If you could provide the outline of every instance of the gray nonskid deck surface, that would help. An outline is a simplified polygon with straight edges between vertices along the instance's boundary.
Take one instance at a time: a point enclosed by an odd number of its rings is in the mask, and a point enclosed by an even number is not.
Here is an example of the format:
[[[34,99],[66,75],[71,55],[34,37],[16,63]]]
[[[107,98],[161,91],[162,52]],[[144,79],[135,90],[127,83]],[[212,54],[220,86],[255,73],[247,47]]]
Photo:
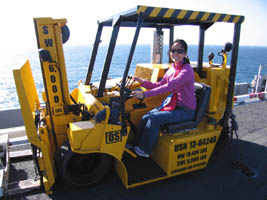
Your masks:
[[[57,184],[52,195],[48,196],[43,192],[37,190],[27,194],[7,198],[10,199],[74,199],[109,200],[124,199],[122,200],[151,199],[155,200],[160,199],[172,200],[183,199],[192,199],[219,200],[223,199],[261,200],[267,200],[267,120],[266,116],[267,110],[267,101],[262,102],[237,106],[234,107],[234,113],[239,125],[239,130],[238,132],[240,140],[233,140],[232,145],[228,145],[224,150],[214,155],[210,161],[208,167],[202,170],[183,175],[131,189],[126,190],[115,173],[110,174],[105,180],[91,188],[77,190],[65,188],[59,184]],[[245,175],[231,165],[231,160],[243,160],[248,167],[255,173],[255,177],[249,177]],[[21,163],[12,163],[10,175],[12,180],[12,176],[21,174],[24,176],[34,176],[30,171],[22,172],[22,168],[25,168],[25,162]],[[29,167],[33,163],[29,161]]]

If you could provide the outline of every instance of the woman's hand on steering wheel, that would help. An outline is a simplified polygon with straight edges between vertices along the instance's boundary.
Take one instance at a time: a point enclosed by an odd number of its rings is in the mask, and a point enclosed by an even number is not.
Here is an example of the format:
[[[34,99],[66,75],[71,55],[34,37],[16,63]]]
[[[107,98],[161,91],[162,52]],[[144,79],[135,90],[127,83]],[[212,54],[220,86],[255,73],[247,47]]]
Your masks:
[[[143,100],[145,97],[145,95],[143,91],[139,91],[135,90],[136,91],[132,91],[131,96],[140,100]]]

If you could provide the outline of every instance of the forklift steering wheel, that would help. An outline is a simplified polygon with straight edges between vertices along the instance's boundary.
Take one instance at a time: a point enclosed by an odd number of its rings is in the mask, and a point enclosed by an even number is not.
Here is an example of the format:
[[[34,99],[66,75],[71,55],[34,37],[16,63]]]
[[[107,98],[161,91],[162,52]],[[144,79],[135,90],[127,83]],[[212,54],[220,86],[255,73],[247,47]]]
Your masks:
[[[132,92],[133,91],[128,88],[126,87],[125,86],[123,94],[124,96],[125,101],[126,100],[132,98],[131,94]]]

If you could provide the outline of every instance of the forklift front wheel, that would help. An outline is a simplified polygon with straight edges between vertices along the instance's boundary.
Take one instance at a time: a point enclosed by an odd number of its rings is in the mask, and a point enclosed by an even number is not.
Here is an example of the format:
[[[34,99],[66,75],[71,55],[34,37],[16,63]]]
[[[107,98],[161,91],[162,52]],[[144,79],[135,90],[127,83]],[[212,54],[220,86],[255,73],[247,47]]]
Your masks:
[[[102,180],[107,174],[110,170],[112,166],[112,157],[106,154],[100,153],[81,154],[75,153],[71,151],[65,151],[61,160],[59,166],[59,171],[61,179],[68,185],[72,187],[78,188],[82,188],[87,187],[96,183]]]

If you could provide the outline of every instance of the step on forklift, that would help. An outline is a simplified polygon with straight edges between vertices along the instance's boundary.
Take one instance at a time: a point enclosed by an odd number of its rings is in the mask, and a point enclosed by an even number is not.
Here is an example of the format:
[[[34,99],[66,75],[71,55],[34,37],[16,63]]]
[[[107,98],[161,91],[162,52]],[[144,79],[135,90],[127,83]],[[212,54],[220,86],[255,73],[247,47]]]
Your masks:
[[[76,89],[69,91],[63,48],[63,44],[68,40],[70,34],[66,19],[35,18],[34,22],[44,87],[41,104],[34,82],[29,61],[13,72],[28,139],[32,146],[37,167],[46,193],[51,194],[54,183],[60,180],[65,184],[72,187],[89,187],[101,181],[113,167],[124,185],[127,189],[205,168],[207,165],[216,145],[221,137],[228,134],[229,127],[228,122],[232,111],[234,86],[236,72],[241,25],[244,20],[244,16],[176,9],[142,6],[135,8],[98,22],[98,26],[85,82],[79,81]],[[139,83],[135,82],[129,72],[132,60],[141,29],[155,29],[152,62],[147,64],[137,64],[134,75],[153,82],[159,81],[170,66],[169,62],[162,65],[163,31],[168,29],[170,45],[174,39],[174,27],[182,25],[199,26],[199,38],[197,62],[191,64],[195,73],[195,94],[197,98],[197,108],[194,120],[173,124],[166,124],[162,126],[155,149],[150,158],[139,157],[125,146],[132,140],[142,116],[150,110],[160,105],[168,94],[147,98],[143,101],[131,97],[131,91],[136,90],[145,90]],[[219,53],[222,58],[222,64],[213,64],[212,60],[214,56],[209,55],[209,63],[204,63],[203,58],[205,31],[217,22],[230,23],[234,25],[233,43],[227,43]],[[120,28],[128,28],[135,27],[135,33],[132,39],[128,57],[122,78],[109,80],[108,76],[117,39]],[[112,27],[112,33],[104,62],[100,81],[96,83],[91,81],[94,70],[97,53],[101,40],[102,30],[107,27]],[[227,65],[227,56],[231,52],[230,66]]]

